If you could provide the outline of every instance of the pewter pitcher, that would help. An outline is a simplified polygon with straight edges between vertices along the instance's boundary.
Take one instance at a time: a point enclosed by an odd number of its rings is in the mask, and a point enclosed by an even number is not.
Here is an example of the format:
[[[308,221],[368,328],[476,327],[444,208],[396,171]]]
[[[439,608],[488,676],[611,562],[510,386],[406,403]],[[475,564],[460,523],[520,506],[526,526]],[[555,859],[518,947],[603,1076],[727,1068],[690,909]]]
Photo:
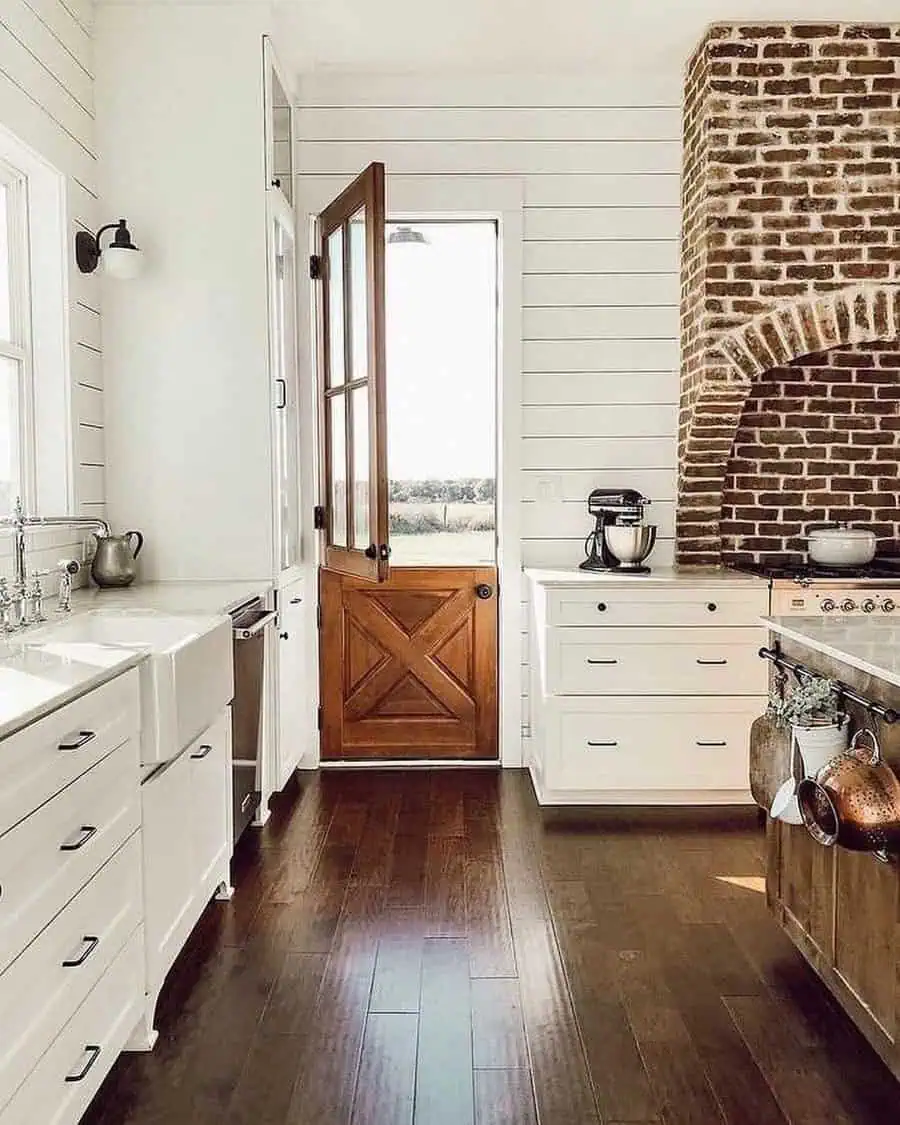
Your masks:
[[[136,562],[144,541],[142,533],[138,531],[129,531],[121,536],[95,536],[97,545],[91,569],[91,575],[95,583],[102,588],[119,588],[129,586],[134,580],[137,571]]]

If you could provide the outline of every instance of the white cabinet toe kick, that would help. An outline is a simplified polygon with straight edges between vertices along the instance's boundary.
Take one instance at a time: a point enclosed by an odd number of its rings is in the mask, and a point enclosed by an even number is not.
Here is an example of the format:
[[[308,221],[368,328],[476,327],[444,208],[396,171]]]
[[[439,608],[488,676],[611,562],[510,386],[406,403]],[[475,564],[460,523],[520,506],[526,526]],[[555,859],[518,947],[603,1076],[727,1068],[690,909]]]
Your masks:
[[[750,803],[748,754],[750,725],[766,706],[767,674],[757,654],[766,636],[759,620],[769,605],[767,585],[736,578],[734,584],[678,574],[670,583],[644,587],[635,579],[598,578],[595,583],[560,572],[558,580],[544,572],[531,576],[530,633],[535,646],[530,675],[532,714],[529,767],[539,803],[549,805],[714,805]]]

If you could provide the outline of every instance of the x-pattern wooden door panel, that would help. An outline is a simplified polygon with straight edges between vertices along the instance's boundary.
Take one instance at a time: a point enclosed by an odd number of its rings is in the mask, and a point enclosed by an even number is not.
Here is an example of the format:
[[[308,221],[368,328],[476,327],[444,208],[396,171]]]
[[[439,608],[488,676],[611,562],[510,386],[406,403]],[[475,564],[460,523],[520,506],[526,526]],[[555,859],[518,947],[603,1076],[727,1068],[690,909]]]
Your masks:
[[[497,758],[497,613],[495,568],[412,569],[394,569],[388,582],[375,587],[367,581],[321,571],[323,759],[428,758]]]

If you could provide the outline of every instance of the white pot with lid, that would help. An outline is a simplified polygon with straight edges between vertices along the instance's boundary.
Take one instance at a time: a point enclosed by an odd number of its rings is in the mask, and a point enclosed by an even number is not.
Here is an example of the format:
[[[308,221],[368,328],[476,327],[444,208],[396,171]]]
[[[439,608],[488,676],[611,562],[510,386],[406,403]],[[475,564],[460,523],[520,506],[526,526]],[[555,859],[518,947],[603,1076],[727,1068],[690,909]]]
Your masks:
[[[876,550],[876,536],[872,530],[861,528],[852,528],[845,524],[836,524],[809,531],[807,537],[809,558],[811,562],[827,567],[859,567],[870,563],[875,556]]]

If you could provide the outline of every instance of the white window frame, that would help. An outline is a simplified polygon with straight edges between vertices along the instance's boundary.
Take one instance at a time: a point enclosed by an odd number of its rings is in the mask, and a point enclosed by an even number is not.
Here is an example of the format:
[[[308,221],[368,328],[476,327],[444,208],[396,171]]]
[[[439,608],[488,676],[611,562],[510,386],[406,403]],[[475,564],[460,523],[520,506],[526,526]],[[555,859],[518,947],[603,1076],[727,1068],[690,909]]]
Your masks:
[[[0,125],[0,176],[13,178],[19,198],[14,241],[20,260],[15,340],[7,342],[28,353],[22,372],[24,387],[20,410],[22,478],[21,489],[26,509],[33,514],[55,515],[75,511],[74,413],[70,348],[69,270],[75,270],[68,216],[66,177],[6,127]]]
[[[18,367],[16,451],[19,463],[19,493],[27,510],[31,509],[35,503],[36,479],[34,416],[34,365],[32,323],[32,294],[30,270],[29,198],[27,173],[0,159],[0,180],[7,194],[7,231],[9,255],[10,339],[0,339],[0,355],[15,362]]]

